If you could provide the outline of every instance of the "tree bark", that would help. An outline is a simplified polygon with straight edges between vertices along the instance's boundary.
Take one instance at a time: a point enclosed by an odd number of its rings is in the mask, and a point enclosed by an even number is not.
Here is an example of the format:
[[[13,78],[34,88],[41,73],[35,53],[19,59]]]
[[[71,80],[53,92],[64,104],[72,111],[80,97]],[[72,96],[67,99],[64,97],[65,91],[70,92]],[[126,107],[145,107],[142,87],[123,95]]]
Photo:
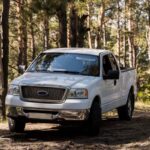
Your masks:
[[[71,19],[70,24],[71,34],[70,41],[71,47],[77,47],[77,40],[78,26],[78,18],[76,8],[75,10],[74,6],[72,6],[70,17],[70,21]]]
[[[18,69],[18,73],[19,71],[19,65],[23,65],[23,47],[22,34],[22,30],[21,15],[21,6],[22,0],[18,0],[17,7],[17,13],[18,15],[17,16],[19,20],[18,27],[18,63],[17,61]]]
[[[102,0],[101,3],[101,4],[98,17],[98,26],[100,27],[98,27],[97,42],[97,48],[102,48],[103,47],[102,44],[103,31],[102,27],[103,29],[103,25],[105,14],[104,15],[105,11],[105,2]]]
[[[24,9],[25,0],[18,0],[17,7],[18,17],[19,21],[18,28],[18,41],[19,45],[18,52],[18,73],[19,71],[19,65],[25,65],[26,69],[28,64],[27,63],[27,30],[26,15]]]
[[[90,8],[88,3],[87,5],[88,14],[87,21],[87,28],[89,28],[88,33],[88,47],[91,48],[92,48],[92,42],[91,38],[90,25]]]
[[[27,68],[28,65],[28,62],[27,62],[27,23],[24,18],[22,23],[23,23],[22,26],[23,29],[22,29],[22,33],[23,33],[23,39],[22,39],[23,40],[23,64],[25,65],[25,68]],[[23,11],[23,16],[25,16],[25,12]],[[25,17],[24,17],[25,18]]]
[[[1,47],[2,43],[1,34],[1,21],[0,23],[0,101],[1,99],[1,98],[3,90],[4,85],[3,78],[3,70],[2,57],[2,51]],[[1,15],[0,17],[0,22],[1,20]],[[1,104],[2,104],[2,100],[0,103]]]
[[[124,31],[123,40],[124,54],[124,66],[127,67],[128,66],[127,57],[127,43],[126,45],[127,41],[126,30],[127,30],[126,26],[127,22],[127,17],[126,19],[127,15],[127,5],[125,4],[127,4],[125,0],[124,2]]]
[[[131,0],[129,0],[128,3],[128,39],[129,53],[129,66],[132,67],[133,65],[132,61],[133,63],[133,57],[132,59],[133,54],[132,47],[132,36],[131,38],[132,34],[132,33],[131,29],[132,31],[131,23]]]
[[[67,45],[68,49],[70,46],[70,15],[71,9],[71,5],[68,1],[67,6]]]
[[[105,50],[106,46],[106,42],[107,44],[106,39],[106,26],[104,22],[103,27],[103,47]]]
[[[49,17],[46,12],[44,19],[44,50],[48,49],[49,47],[50,49],[49,38]]]
[[[67,47],[67,17],[66,10],[66,6],[64,3],[65,6],[60,8],[57,15],[59,20],[59,25],[60,39],[59,38],[60,47]]]
[[[77,39],[78,45],[78,47],[84,47],[85,35],[87,32],[88,31],[90,30],[85,26],[85,22],[88,16],[89,15],[83,15],[80,17],[78,17],[78,37],[77,35],[78,39],[77,37],[78,41]]]
[[[8,87],[8,72],[9,56],[9,24],[8,22],[9,16],[10,0],[3,0],[3,6],[2,21],[2,37],[3,37],[2,41],[3,45],[3,56],[2,60],[3,68],[3,79],[4,81],[2,95],[2,114],[3,120],[6,119],[5,103],[5,98],[7,93]]]
[[[120,55],[121,57],[120,52],[120,43],[121,43],[120,39],[121,41],[120,36],[120,3],[119,5],[120,1],[121,0],[117,0],[117,28],[118,26],[117,31],[117,45],[118,55],[119,65],[120,63]]]
[[[124,33],[123,37],[123,41],[124,53],[124,65],[126,68],[127,64],[127,55],[126,42],[127,42],[126,39],[126,33]]]
[[[85,15],[83,14],[82,16],[78,16],[77,13],[77,11],[75,7],[74,6],[73,4],[71,8],[70,24],[71,34],[70,41],[71,47],[84,47],[84,43],[85,35],[87,32],[88,30],[89,32],[89,27],[88,29],[86,24],[85,26],[85,22],[88,16],[89,15]]]
[[[30,21],[31,25],[30,23],[31,37],[31,45],[32,55],[32,59],[33,61],[36,55],[36,53],[35,40],[34,30],[33,23],[33,17],[31,13],[30,17]]]
[[[134,41],[134,35],[133,22],[132,7],[132,2],[133,4],[132,0],[129,0],[128,3],[128,38],[129,52],[129,66],[131,67],[135,67],[135,58],[136,60],[135,56]]]
[[[150,61],[150,1],[147,2],[149,2],[148,5],[148,36],[147,40],[148,46],[148,53],[149,63]]]

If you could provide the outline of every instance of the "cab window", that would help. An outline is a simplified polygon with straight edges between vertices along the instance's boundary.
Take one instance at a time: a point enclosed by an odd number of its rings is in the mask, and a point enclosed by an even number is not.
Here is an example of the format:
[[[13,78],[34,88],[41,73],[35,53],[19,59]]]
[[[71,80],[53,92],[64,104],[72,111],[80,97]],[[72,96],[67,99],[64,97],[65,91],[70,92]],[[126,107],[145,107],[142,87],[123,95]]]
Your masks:
[[[111,54],[106,54],[108,55],[104,55],[102,61],[103,61],[102,65],[103,63],[103,75],[108,75],[108,72],[112,70],[114,71],[118,71],[119,70],[115,59],[113,55]]]
[[[117,71],[119,70],[118,67],[117,63],[113,55],[111,54],[110,53],[109,58],[112,68],[112,70]]]

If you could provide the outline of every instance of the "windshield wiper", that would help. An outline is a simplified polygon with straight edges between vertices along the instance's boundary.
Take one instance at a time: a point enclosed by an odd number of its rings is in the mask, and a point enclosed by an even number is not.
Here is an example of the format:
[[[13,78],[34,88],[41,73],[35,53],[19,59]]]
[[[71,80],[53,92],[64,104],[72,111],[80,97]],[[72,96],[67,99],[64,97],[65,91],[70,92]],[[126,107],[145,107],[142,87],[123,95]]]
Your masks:
[[[70,71],[61,69],[59,70],[60,69],[56,70],[39,70],[37,69],[33,71],[29,71],[32,72],[43,72],[47,73],[45,72],[50,73],[62,73],[73,74],[82,75],[82,73],[80,72],[74,71]]]
[[[62,70],[51,70],[53,71],[48,71],[50,72],[54,73],[52,72],[56,73],[54,72],[58,73],[62,73],[73,74],[77,74],[81,75],[81,73],[76,71],[72,71]]]
[[[47,70],[43,70],[37,69],[33,71],[37,72],[47,72]]]

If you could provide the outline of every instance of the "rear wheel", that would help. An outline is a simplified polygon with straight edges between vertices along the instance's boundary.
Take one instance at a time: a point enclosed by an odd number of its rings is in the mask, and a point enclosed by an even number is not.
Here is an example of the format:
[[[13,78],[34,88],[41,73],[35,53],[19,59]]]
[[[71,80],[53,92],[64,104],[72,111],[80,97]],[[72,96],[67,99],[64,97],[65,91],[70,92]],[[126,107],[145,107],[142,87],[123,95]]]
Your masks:
[[[14,119],[10,118],[8,118],[8,124],[10,132],[21,132],[19,133],[24,132],[25,126],[25,121],[21,120]]]
[[[133,113],[134,109],[134,97],[131,91],[128,96],[128,99],[126,105],[122,106],[117,109],[119,118],[121,120],[131,120],[132,118]]]
[[[101,121],[101,110],[99,102],[95,102],[97,101],[93,102],[90,112],[90,113],[87,126],[88,126],[88,133],[91,133],[89,134],[94,136],[99,134],[100,125]]]

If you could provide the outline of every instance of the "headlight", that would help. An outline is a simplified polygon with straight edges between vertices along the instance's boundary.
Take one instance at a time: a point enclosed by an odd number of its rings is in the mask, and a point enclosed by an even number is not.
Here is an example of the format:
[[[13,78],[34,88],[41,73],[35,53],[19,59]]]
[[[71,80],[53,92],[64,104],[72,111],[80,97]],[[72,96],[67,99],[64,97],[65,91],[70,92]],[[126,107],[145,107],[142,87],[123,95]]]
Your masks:
[[[68,97],[66,98],[72,99],[76,99],[74,98],[79,99],[87,99],[88,97],[88,90],[86,89],[70,89],[69,94],[68,92]]]
[[[8,91],[8,95],[19,95],[20,94],[20,90],[18,85],[10,85]]]

